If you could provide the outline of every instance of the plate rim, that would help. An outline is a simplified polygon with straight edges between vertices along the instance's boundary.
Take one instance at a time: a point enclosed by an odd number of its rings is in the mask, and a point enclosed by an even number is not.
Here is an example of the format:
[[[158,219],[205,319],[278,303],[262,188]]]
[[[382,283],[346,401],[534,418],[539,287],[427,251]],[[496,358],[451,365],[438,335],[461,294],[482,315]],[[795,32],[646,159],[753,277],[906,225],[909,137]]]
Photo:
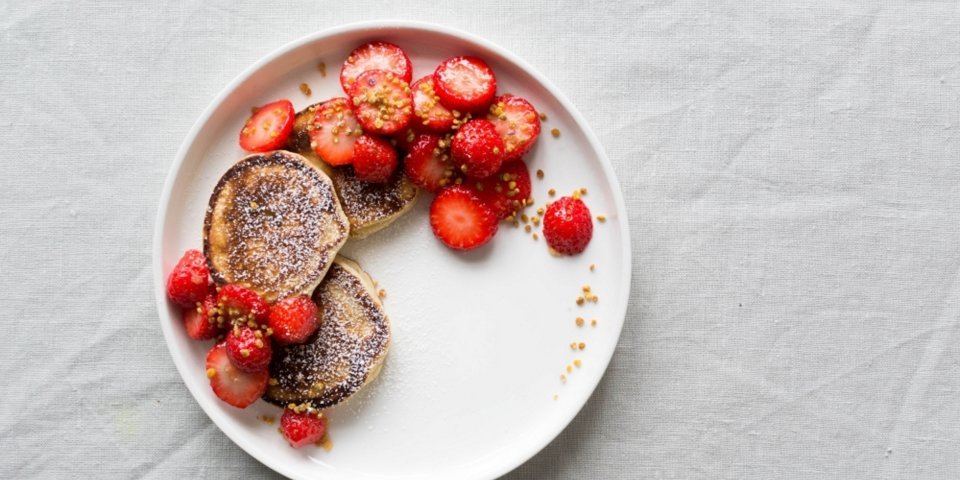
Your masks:
[[[604,178],[611,188],[611,194],[618,217],[622,242],[620,256],[624,264],[620,281],[620,294],[623,301],[616,309],[615,345],[602,358],[602,373],[590,381],[588,392],[575,408],[569,409],[565,420],[556,422],[533,441],[526,442],[510,454],[502,456],[496,468],[488,468],[460,478],[496,478],[506,474],[525,463],[548,445],[561,434],[590,400],[606,373],[620,340],[630,300],[632,273],[632,255],[629,219],[619,180],[607,155],[590,125],[565,94],[545,76],[520,57],[490,40],[457,28],[430,22],[396,19],[382,19],[346,23],[310,33],[279,46],[244,69],[221,89],[196,120],[181,143],[165,178],[154,225],[152,261],[154,292],[158,317],[166,346],[184,385],[213,424],[235,444],[264,465],[278,473],[291,478],[304,478],[299,472],[257,448],[243,432],[224,427],[219,419],[221,413],[214,410],[205,397],[201,399],[186,380],[187,366],[183,355],[174,350],[171,323],[163,313],[167,303],[162,261],[164,227],[174,183],[179,176],[186,156],[203,127],[213,114],[240,85],[271,62],[297,48],[335,36],[356,31],[393,29],[427,31],[456,37],[486,48],[525,71],[550,93],[571,116],[584,135],[591,149],[597,154]]]

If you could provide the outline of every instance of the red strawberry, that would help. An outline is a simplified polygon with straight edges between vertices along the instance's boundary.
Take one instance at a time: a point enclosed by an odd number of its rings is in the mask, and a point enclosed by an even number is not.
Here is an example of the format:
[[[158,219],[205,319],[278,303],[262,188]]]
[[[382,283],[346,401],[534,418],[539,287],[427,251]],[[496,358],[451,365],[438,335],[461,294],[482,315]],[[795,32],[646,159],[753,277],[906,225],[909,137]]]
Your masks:
[[[252,404],[264,394],[268,385],[269,373],[266,369],[253,373],[245,372],[237,368],[229,359],[225,343],[220,343],[211,348],[206,357],[206,372],[214,393],[223,401],[237,408],[245,408]]]
[[[167,295],[172,302],[184,308],[194,308],[198,302],[202,302],[212,290],[209,277],[209,270],[204,255],[198,250],[192,249],[185,252],[183,256],[173,268],[167,282]]]
[[[477,182],[477,195],[490,206],[499,219],[503,219],[513,215],[525,206],[527,201],[531,194],[532,187],[530,175],[526,164],[522,160],[504,164],[498,173]]]
[[[469,250],[482,246],[492,238],[498,229],[498,219],[488,205],[479,198],[473,189],[465,185],[454,185],[442,190],[434,199],[430,209],[430,223],[436,237],[448,247],[458,250]]]
[[[417,132],[410,127],[403,129],[390,136],[390,143],[396,147],[398,151],[406,153],[409,152],[418,136]]]
[[[489,121],[482,119],[475,119],[466,123],[458,130],[453,139],[451,149],[451,155],[456,165],[460,165],[461,171],[471,178],[480,179],[485,178],[497,172],[500,168],[503,161],[504,149],[503,142],[494,125]]]
[[[352,163],[354,143],[361,133],[356,117],[350,108],[349,99],[338,97],[329,100],[318,107],[315,114],[313,122],[307,127],[311,147],[318,156],[327,163],[334,166],[344,165]]]
[[[218,309],[225,320],[232,321],[237,324],[243,325],[253,321],[255,325],[265,323],[269,312],[269,305],[251,290],[236,284],[229,284],[222,287],[217,294],[217,301]]]
[[[370,70],[380,70],[391,72],[408,83],[412,80],[412,65],[408,57],[400,47],[386,42],[375,41],[360,46],[351,52],[342,66],[340,77],[340,81],[345,93],[350,94],[357,78],[363,73]]]
[[[496,80],[493,70],[481,59],[468,56],[461,56],[448,59],[441,63],[434,72],[435,90],[442,104],[449,109],[463,112],[478,111],[487,108],[493,99],[496,91]]]
[[[364,134],[359,137],[355,143],[353,165],[356,176],[361,180],[374,183],[383,183],[388,181],[392,176],[398,165],[398,154],[392,145],[387,141],[381,138]]]
[[[254,372],[265,370],[269,364],[272,354],[271,340],[260,330],[244,326],[234,326],[228,333],[225,341],[229,358],[237,368],[245,372]]]
[[[295,118],[295,112],[293,106],[289,100],[284,99],[259,107],[246,122],[240,132],[239,141],[241,148],[249,152],[264,152],[281,148],[286,142],[292,131]]]
[[[505,150],[505,162],[518,159],[530,149],[540,133],[541,126],[539,115],[533,106],[523,98],[511,95],[503,95],[496,98],[490,108],[488,118],[495,126],[503,141]]]
[[[404,160],[404,171],[413,184],[425,190],[435,193],[447,184],[453,176],[453,168],[449,156],[448,148],[450,140],[431,134],[422,134],[417,137]]]
[[[558,253],[568,255],[580,254],[586,247],[592,238],[593,225],[590,211],[580,198],[563,197],[549,205],[543,217],[543,235],[549,246]]]
[[[413,110],[415,117],[412,122],[415,127],[422,131],[434,133],[443,133],[449,131],[454,123],[453,113],[441,104],[438,96],[435,91],[433,76],[429,75],[418,80],[410,86],[413,93]]]
[[[289,408],[285,408],[280,420],[280,429],[282,434],[293,448],[297,448],[320,441],[326,431],[327,424],[326,417],[320,412],[310,411],[298,412]]]
[[[216,302],[216,295],[209,295],[193,309],[185,309],[183,314],[185,327],[187,333],[189,337],[195,340],[207,340],[215,338],[222,330],[211,317],[217,307]]]
[[[393,73],[380,70],[369,70],[359,76],[350,93],[351,102],[356,118],[365,132],[389,135],[402,130],[410,123],[412,116],[412,93],[408,83]]]
[[[282,299],[271,308],[268,323],[273,332],[272,339],[281,345],[303,343],[316,332],[319,327],[321,319],[321,314],[317,305],[306,294]]]

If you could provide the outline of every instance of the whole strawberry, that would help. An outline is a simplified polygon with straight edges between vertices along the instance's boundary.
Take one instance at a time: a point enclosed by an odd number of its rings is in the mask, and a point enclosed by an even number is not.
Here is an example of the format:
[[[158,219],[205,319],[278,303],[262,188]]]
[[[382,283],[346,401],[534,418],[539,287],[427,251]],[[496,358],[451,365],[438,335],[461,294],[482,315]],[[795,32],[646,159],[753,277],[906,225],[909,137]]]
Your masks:
[[[195,308],[189,309],[185,309],[183,313],[184,323],[187,334],[193,339],[198,340],[207,340],[215,338],[222,330],[213,318],[216,307],[216,297],[212,294],[207,296],[203,302],[199,302]]]
[[[459,165],[463,173],[472,178],[482,179],[494,174],[499,170],[504,158],[504,146],[503,141],[495,126],[490,121],[483,119],[474,119],[466,123],[458,130],[453,139],[451,149],[451,155],[456,165]]]
[[[281,345],[298,344],[303,343],[319,329],[321,315],[317,304],[313,302],[311,298],[305,295],[299,295],[281,300],[272,307],[268,319],[268,324],[273,333],[271,338]]]
[[[198,302],[202,302],[212,290],[205,256],[198,250],[192,249],[185,252],[183,256],[174,267],[167,281],[167,295],[172,302],[184,308],[194,308]]]
[[[229,324],[250,325],[251,327],[265,323],[269,313],[269,305],[255,292],[237,284],[228,284],[221,287],[217,295],[218,310],[221,314],[218,322],[222,325],[229,326]]]
[[[549,246],[558,253],[566,255],[573,255],[581,253],[586,247],[592,238],[593,225],[590,211],[580,198],[563,197],[550,204],[543,217],[543,235]]]
[[[378,183],[385,183],[391,178],[398,165],[398,156],[396,151],[390,143],[379,137],[364,134],[357,138],[354,147],[353,167],[357,178],[365,182]]]
[[[289,408],[285,408],[280,420],[280,428],[281,432],[291,446],[297,448],[320,441],[325,433],[327,424],[325,416],[321,412],[307,411],[299,412]]]
[[[227,354],[233,364],[240,370],[247,372],[257,372],[265,370],[271,361],[272,349],[270,340],[261,330],[245,327],[235,326],[227,335],[226,340]]]

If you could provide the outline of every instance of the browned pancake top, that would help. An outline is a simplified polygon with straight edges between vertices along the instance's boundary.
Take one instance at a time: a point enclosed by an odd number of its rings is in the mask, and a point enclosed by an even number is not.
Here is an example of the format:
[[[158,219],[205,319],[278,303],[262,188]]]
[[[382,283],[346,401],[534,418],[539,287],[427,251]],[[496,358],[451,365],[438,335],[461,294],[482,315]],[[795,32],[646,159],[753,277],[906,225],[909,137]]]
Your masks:
[[[331,177],[341,201],[344,210],[354,228],[359,228],[392,216],[404,209],[416,195],[416,187],[410,183],[399,169],[389,181],[381,184],[362,181],[357,178],[351,166],[334,168]]]
[[[375,301],[359,279],[335,262],[314,294],[314,299],[323,309],[321,326],[316,334],[305,344],[277,348],[270,367],[271,375],[277,382],[269,387],[264,399],[280,405],[305,402],[319,409],[330,407],[346,399],[364,385],[372,368],[388,346],[390,335],[387,318],[381,306]]]
[[[320,172],[289,152],[278,151],[262,155],[248,156],[225,173],[212,194],[205,219],[204,246],[213,277],[219,283],[238,283],[256,291],[269,301],[305,291],[317,283],[334,257],[348,230],[337,211],[337,205],[330,183]],[[334,235],[330,234],[330,222],[334,224]]]

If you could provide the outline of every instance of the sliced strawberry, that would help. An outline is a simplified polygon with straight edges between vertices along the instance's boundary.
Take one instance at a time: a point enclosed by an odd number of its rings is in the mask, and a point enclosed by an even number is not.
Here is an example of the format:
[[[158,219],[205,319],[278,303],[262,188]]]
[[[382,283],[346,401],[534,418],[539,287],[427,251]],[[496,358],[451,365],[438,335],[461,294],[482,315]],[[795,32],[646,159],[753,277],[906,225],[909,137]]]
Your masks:
[[[253,373],[245,372],[237,368],[230,360],[225,343],[220,343],[211,348],[206,357],[206,371],[212,390],[223,401],[237,408],[244,408],[256,402],[265,392],[268,384],[269,373],[266,369]]]
[[[549,246],[558,253],[566,255],[573,255],[581,253],[586,247],[592,238],[593,225],[590,211],[583,201],[578,198],[568,197],[562,197],[549,205],[543,217],[543,235]]]
[[[412,80],[412,65],[408,57],[401,48],[391,43],[375,41],[360,46],[353,50],[347,58],[342,67],[340,75],[340,81],[344,91],[349,95],[352,90],[357,78],[363,73],[370,70],[379,70],[391,72],[408,83]]]
[[[350,94],[352,107],[358,121],[365,132],[389,135],[402,130],[409,124],[412,118],[412,93],[408,83],[394,73],[381,70],[372,70],[362,73],[358,78]]]
[[[352,163],[354,143],[362,132],[352,110],[348,98],[337,97],[329,100],[318,107],[315,114],[313,122],[307,127],[311,146],[314,151],[323,161],[333,166],[346,165]]]
[[[293,448],[299,448],[306,445],[316,443],[322,439],[326,431],[327,424],[326,417],[320,412],[310,410],[299,412],[289,408],[284,409],[280,422],[280,430],[282,434]]]
[[[441,104],[439,97],[436,93],[434,83],[433,75],[428,75],[418,80],[410,86],[413,93],[413,109],[415,117],[412,123],[417,129],[426,132],[442,134],[450,130],[454,123],[454,116],[452,112]]]
[[[243,326],[234,326],[228,333],[225,341],[229,358],[238,369],[247,372],[256,372],[266,369],[272,357],[271,341],[261,330]]]
[[[292,104],[289,100],[283,99],[259,107],[246,122],[240,132],[239,141],[241,148],[250,152],[264,152],[281,148],[287,141],[292,131],[295,117],[295,112]]]
[[[503,219],[515,214],[526,205],[532,189],[530,174],[525,163],[521,160],[504,164],[496,174],[477,182],[477,195],[490,206],[499,219]]]
[[[216,309],[216,296],[211,294],[201,302],[200,301],[194,309],[184,309],[184,323],[186,331],[189,337],[196,340],[207,340],[215,338],[222,330],[216,323],[212,317]]]
[[[493,99],[496,91],[496,80],[493,70],[481,59],[468,56],[460,56],[448,59],[441,63],[434,72],[435,90],[442,104],[449,109],[464,112],[478,111],[486,109]]]
[[[497,217],[489,206],[477,196],[476,191],[465,185],[454,185],[444,189],[434,198],[430,211],[430,223],[436,237],[447,246],[456,250],[469,250],[482,246],[492,238],[498,229],[498,221]]]
[[[322,316],[317,304],[312,301],[310,297],[302,295],[282,299],[272,307],[268,319],[268,324],[273,332],[271,338],[279,344],[286,345],[303,343],[318,330]]]
[[[167,296],[174,303],[185,308],[194,308],[198,302],[202,302],[212,291],[206,259],[200,251],[192,249],[185,252],[171,272],[167,282]]]
[[[495,98],[489,110],[488,120],[492,122],[503,140],[505,151],[504,161],[507,162],[519,159],[532,147],[540,132],[541,127],[539,115],[535,108],[523,98],[511,95],[503,95]]]
[[[355,174],[360,180],[373,183],[385,183],[391,178],[398,165],[398,155],[393,146],[387,141],[379,137],[363,134],[355,141],[353,165]]]
[[[503,161],[504,149],[502,139],[492,123],[483,119],[474,119],[461,126],[453,138],[451,149],[451,156],[453,160],[467,176],[476,179],[482,179],[494,174],[499,170]]]
[[[404,172],[414,185],[422,189],[435,193],[448,184],[452,178],[454,173],[452,162],[449,155],[449,147],[450,139],[445,139],[437,135],[429,134],[421,134],[417,137],[404,160]]]
[[[251,290],[236,284],[229,284],[222,287],[217,294],[217,309],[222,318],[217,321],[222,324],[230,323],[241,325],[252,323],[252,327],[265,323],[269,313],[269,305]]]

